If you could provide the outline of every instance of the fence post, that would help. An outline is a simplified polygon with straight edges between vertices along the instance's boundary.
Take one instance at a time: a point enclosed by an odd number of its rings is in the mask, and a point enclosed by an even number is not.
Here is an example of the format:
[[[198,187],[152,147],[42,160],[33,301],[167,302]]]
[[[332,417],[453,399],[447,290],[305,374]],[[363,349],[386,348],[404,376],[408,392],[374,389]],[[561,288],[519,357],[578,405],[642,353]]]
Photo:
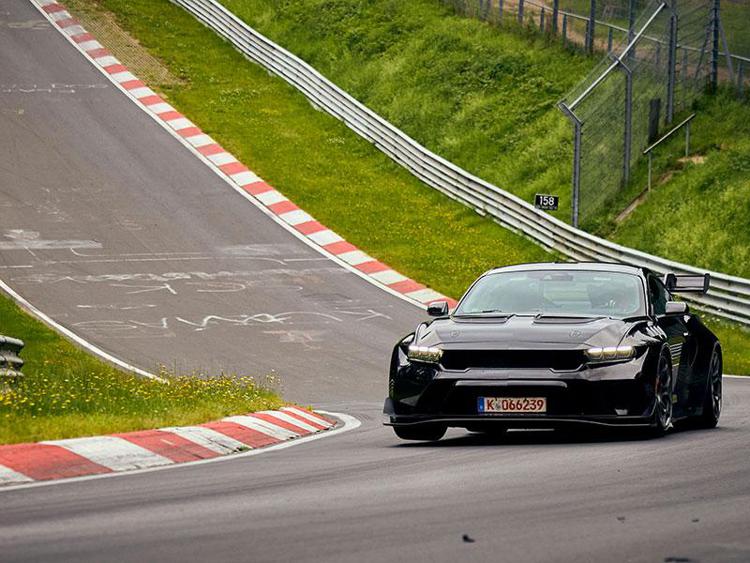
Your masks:
[[[563,14],[562,29],[563,46],[567,46],[567,27],[568,19],[567,14]]]
[[[711,63],[710,86],[712,91],[716,91],[718,84],[718,71],[719,49],[719,24],[720,0],[713,0],[712,9],[711,31],[712,35]]]
[[[690,147],[690,135],[691,121],[687,121],[689,122],[686,125],[686,130],[685,151],[685,158],[689,157]]]
[[[518,23],[523,26],[523,20],[524,4],[524,0],[519,0],[518,9]]]
[[[559,0],[553,0],[552,26],[552,33],[557,35],[558,29],[559,5]]]
[[[608,27],[608,43],[607,52],[610,53],[612,52],[613,38],[613,29],[612,27]]]
[[[738,70],[738,84],[737,86],[738,90],[738,96],[743,99],[744,95],[744,61],[740,60]]]
[[[540,17],[540,31],[543,33],[545,29],[545,8],[543,7],[541,8]]]
[[[626,186],[629,182],[632,145],[632,109],[633,87],[632,72],[630,68],[621,61],[619,66],[625,74],[625,113],[623,162],[622,181],[622,185]]]
[[[558,106],[562,112],[566,114],[574,124],[574,144],[573,163],[572,186],[572,224],[574,228],[578,228],[579,218],[580,194],[580,176],[581,154],[582,122],[568,106],[564,102],[560,102]]]
[[[635,36],[636,0],[629,0],[628,27],[628,34],[627,43],[630,44],[633,40]],[[632,61],[635,56],[635,47],[632,47],[628,54],[628,59]]]
[[[504,0],[498,0],[498,21],[502,21],[503,13],[503,6]]]
[[[595,27],[596,7],[596,0],[590,0],[590,11],[589,18],[586,30],[586,49],[589,54],[593,54],[594,46]]]
[[[678,19],[676,7],[676,0],[672,0],[671,7],[671,12],[669,24],[669,46],[667,66],[667,93],[665,119],[665,124],[672,124],[674,113],[674,98],[676,66],[677,32],[678,34]]]

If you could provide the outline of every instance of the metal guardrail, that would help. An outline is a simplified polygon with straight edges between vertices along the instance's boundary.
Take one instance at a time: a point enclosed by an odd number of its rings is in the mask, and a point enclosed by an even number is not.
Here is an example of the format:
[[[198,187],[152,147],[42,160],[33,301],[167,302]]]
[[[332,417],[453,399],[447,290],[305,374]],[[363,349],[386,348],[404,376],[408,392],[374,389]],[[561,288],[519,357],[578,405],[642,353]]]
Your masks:
[[[185,9],[205,25],[227,40],[249,59],[285,80],[305,95],[312,104],[344,122],[350,128],[428,185],[484,215],[488,215],[501,225],[525,236],[545,247],[574,260],[618,262],[648,268],[662,275],[668,273],[702,275],[706,270],[675,262],[622,246],[581,231],[537,209],[514,195],[475,176],[431,152],[338,87],[305,62],[256,31],[214,0],[170,0]],[[707,312],[750,325],[750,280],[711,271],[712,287],[708,294],[690,297],[691,301]]]
[[[4,383],[13,383],[24,376],[21,372],[24,362],[19,355],[24,346],[24,342],[18,339],[0,335],[0,390]]]

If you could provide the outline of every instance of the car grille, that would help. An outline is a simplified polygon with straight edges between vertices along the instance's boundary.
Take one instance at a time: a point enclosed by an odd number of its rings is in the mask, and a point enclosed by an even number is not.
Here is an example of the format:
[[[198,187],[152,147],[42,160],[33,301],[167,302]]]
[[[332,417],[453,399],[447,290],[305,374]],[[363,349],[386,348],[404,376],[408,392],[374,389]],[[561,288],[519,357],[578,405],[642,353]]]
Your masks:
[[[454,370],[463,370],[471,368],[500,369],[521,369],[525,368],[538,369],[550,369],[562,371],[569,371],[577,369],[585,362],[583,351],[567,350],[444,350],[441,363],[445,369]]]

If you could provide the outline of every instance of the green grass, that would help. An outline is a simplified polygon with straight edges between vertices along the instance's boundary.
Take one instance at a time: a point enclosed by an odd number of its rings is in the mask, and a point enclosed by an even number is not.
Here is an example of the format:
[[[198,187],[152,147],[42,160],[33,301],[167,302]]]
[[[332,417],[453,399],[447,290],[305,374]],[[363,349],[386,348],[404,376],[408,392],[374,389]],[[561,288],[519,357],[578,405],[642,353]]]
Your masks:
[[[82,14],[95,19],[102,6],[112,11],[118,22],[185,84],[150,84],[167,96],[170,102],[286,195],[350,241],[404,273],[451,296],[458,297],[475,276],[493,265],[551,259],[552,255],[421,184],[338,121],[311,108],[301,94],[243,58],[185,12],[163,0],[75,0],[70,3]],[[302,35],[294,41],[276,36],[286,47],[314,50],[305,40],[326,42],[332,51],[316,53],[325,72],[342,66],[370,85],[385,105],[392,96],[391,107],[413,115],[413,129],[420,123],[434,124],[434,140],[450,146],[450,136],[437,133],[443,120],[458,120],[473,140],[465,141],[457,134],[455,154],[492,149],[487,130],[502,138],[491,106],[475,113],[478,132],[472,133],[472,119],[453,115],[439,103],[444,96],[459,114],[469,102],[495,96],[498,81],[524,104],[523,88],[555,80],[565,84],[540,97],[536,125],[519,112],[506,126],[507,146],[518,161],[503,168],[523,177],[546,166],[551,177],[565,175],[559,152],[569,132],[540,126],[547,121],[560,124],[551,102],[574,79],[545,59],[559,56],[570,72],[584,73],[590,64],[522,32],[501,33],[477,21],[452,17],[435,2],[420,0],[410,3],[381,0],[376,11],[373,0],[301,0],[279,4],[280,15],[270,1],[246,0],[243,9],[273,29],[294,16],[301,24],[284,23]],[[750,373],[750,332],[736,324],[709,322],[724,337],[727,372]],[[499,69],[516,69],[497,73],[483,86],[472,78],[473,56],[502,56]],[[396,60],[404,48],[415,58],[428,49],[432,58],[423,59],[424,69],[438,68],[439,81],[414,63]],[[432,83],[440,92],[437,98],[409,91],[413,81]],[[379,82],[387,79],[388,70],[403,80],[403,88],[393,88],[387,96]],[[355,68],[368,51],[379,71]],[[422,39],[414,46],[391,43],[410,34]],[[469,54],[445,53],[454,41]],[[306,20],[308,12],[322,19],[317,23]],[[431,43],[439,40],[443,48],[431,50]],[[441,33],[421,30],[434,25]],[[554,159],[541,148],[549,145]],[[359,23],[363,9],[368,19]],[[508,155],[497,155],[508,164]],[[511,90],[516,79],[521,87]]]
[[[595,61],[569,52],[555,39],[512,25],[499,29],[475,19],[457,16],[438,0],[361,0],[300,0],[281,2],[274,0],[224,0],[225,5],[257,29],[303,58],[331,80],[433,151],[473,173],[531,202],[536,192],[563,194],[557,217],[569,219],[570,164],[572,148],[571,125],[555,105],[593,66]]]
[[[738,102],[731,93],[724,91],[717,96],[704,98],[695,109],[698,114],[691,126],[691,154],[702,157],[703,163],[680,162],[679,158],[684,155],[684,134],[679,134],[667,146],[658,149],[654,161],[655,187],[641,206],[619,227],[610,223],[606,235],[619,243],[682,262],[744,277],[750,277],[750,150],[750,105]],[[622,202],[646,185],[647,170],[645,162],[635,171],[633,186],[629,192],[623,195]]]
[[[172,377],[163,370],[160,375],[169,380],[168,384],[124,373],[88,354],[20,309],[8,297],[0,296],[0,328],[3,334],[21,338],[27,344],[21,355],[26,362],[23,370],[25,377],[17,384],[4,389],[0,383],[0,444],[57,439],[207,422],[229,415],[276,408],[282,405],[280,398],[248,377]]]

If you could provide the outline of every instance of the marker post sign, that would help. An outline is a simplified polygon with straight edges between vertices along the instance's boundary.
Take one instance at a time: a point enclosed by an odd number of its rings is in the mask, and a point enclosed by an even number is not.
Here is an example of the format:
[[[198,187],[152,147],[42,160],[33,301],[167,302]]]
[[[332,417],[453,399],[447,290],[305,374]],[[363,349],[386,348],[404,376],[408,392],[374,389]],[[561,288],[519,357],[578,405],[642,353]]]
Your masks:
[[[540,194],[536,194],[534,204],[536,208],[543,210],[551,211],[555,211],[558,209],[559,201],[559,196],[554,195]]]

